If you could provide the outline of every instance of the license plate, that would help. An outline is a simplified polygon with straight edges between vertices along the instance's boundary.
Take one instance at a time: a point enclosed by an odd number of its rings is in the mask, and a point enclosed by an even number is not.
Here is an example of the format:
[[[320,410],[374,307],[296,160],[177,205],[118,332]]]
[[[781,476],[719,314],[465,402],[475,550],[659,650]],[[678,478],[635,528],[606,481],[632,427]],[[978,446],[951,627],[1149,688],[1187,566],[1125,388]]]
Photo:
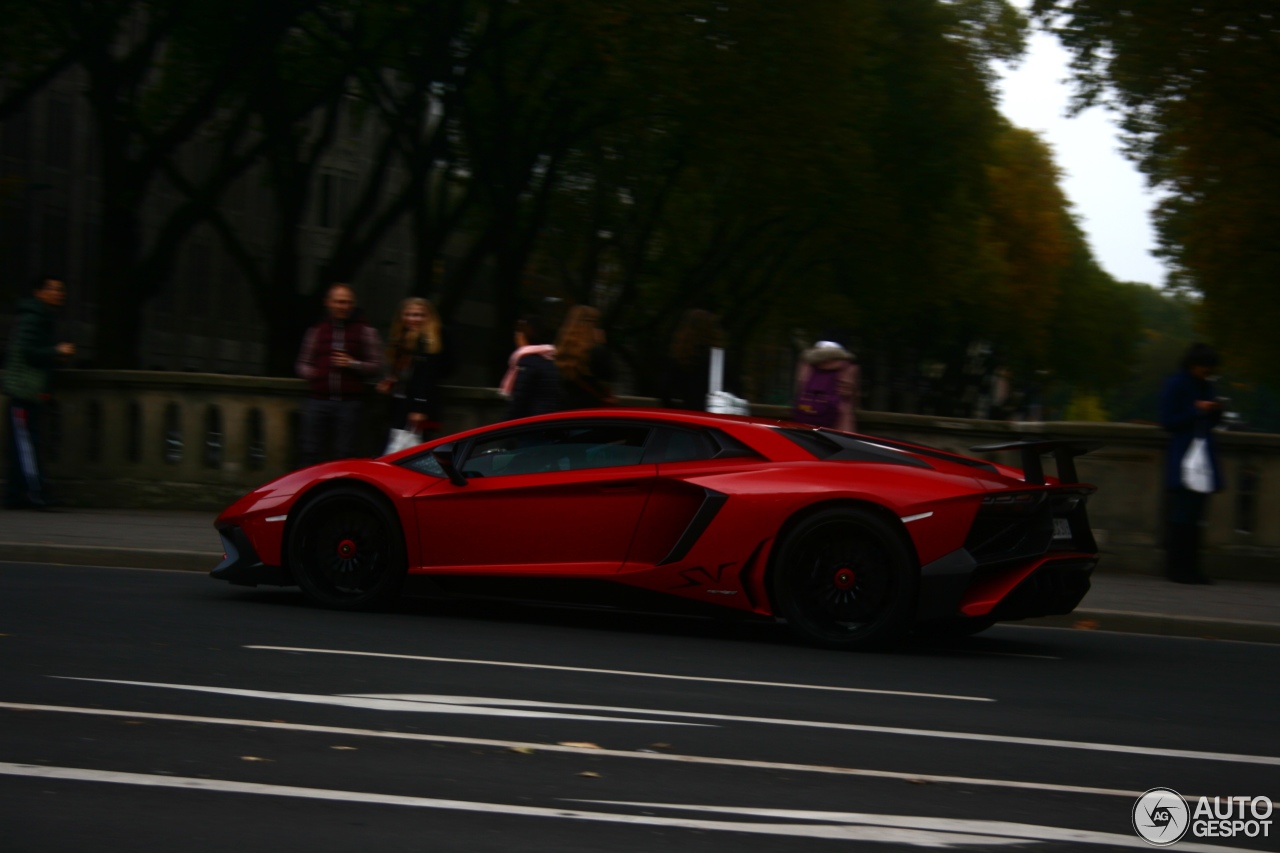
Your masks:
[[[1062,518],[1054,518],[1054,532],[1053,537],[1055,540],[1060,539],[1072,539],[1072,533],[1068,519]]]

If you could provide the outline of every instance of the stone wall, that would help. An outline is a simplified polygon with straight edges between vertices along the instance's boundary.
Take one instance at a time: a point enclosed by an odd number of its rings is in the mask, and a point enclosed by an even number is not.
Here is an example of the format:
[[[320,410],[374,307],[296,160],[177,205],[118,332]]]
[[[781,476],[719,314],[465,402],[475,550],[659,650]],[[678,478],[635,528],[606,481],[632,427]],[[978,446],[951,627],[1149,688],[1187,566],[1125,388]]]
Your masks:
[[[111,371],[63,371],[46,444],[50,476],[60,497],[69,505],[206,509],[211,511],[294,467],[298,411],[306,390],[301,380],[190,373]],[[1073,438],[1101,442],[1105,447],[1077,460],[1081,478],[1100,487],[1089,508],[1107,570],[1159,571],[1163,432],[1152,426],[1096,423],[1022,423],[966,420],[862,411],[858,427],[864,432],[966,453],[971,446],[1037,438]],[[1216,577],[1280,578],[1280,434],[1222,433],[1220,439],[1229,488],[1211,500],[1205,541],[1207,567]],[[493,389],[448,387],[443,429],[451,432],[499,421],[506,405]],[[385,438],[383,399],[371,394],[365,438],[367,452],[375,456]],[[785,407],[754,406],[760,416],[784,417]],[[1018,465],[1016,454],[1003,453],[995,461]],[[652,399],[624,399],[627,405],[656,405]]]

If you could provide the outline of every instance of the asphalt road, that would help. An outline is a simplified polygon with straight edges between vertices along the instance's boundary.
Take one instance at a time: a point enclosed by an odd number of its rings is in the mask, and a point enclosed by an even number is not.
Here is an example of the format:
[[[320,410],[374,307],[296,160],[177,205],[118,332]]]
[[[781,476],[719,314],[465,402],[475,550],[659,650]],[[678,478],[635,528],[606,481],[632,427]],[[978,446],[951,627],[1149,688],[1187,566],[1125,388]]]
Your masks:
[[[682,851],[974,849],[1091,850],[1147,848],[1130,825],[1137,795],[1154,787],[1172,787],[1196,805],[1197,795],[1280,798],[1280,646],[1041,628],[999,627],[966,642],[915,645],[891,654],[845,654],[799,646],[778,626],[625,613],[411,600],[389,614],[339,614],[311,608],[294,591],[238,589],[190,573],[0,564],[0,850],[18,851],[235,850]],[[1280,849],[1280,809],[1266,838],[1185,838],[1172,849]]]

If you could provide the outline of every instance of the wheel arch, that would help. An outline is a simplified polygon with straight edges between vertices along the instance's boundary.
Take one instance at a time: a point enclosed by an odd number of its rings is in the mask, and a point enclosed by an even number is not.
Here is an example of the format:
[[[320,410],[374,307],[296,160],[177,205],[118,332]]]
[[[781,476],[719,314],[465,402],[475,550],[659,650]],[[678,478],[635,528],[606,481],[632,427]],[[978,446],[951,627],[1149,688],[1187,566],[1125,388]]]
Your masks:
[[[895,533],[911,558],[913,571],[919,576],[920,560],[915,544],[900,518],[885,506],[868,500],[853,498],[832,498],[807,505],[791,514],[779,528],[769,552],[763,579],[764,588],[768,597],[770,608],[775,615],[780,612],[774,589],[774,572],[783,545],[792,531],[810,517],[832,509],[853,509],[867,512],[885,523],[887,528]]]
[[[327,495],[340,490],[351,490],[360,492],[372,501],[381,505],[395,521],[407,550],[408,544],[404,524],[391,497],[376,486],[364,480],[354,478],[345,477],[326,480],[316,484],[298,496],[290,509],[282,535],[280,560],[283,568],[295,582],[289,551],[292,545],[296,522],[306,507]]]

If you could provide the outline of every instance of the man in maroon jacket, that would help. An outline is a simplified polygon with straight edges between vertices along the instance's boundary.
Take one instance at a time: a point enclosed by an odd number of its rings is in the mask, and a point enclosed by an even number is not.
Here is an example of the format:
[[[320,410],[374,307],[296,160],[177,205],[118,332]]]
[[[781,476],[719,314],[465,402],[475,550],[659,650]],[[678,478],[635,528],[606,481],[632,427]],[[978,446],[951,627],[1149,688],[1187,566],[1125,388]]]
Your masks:
[[[357,455],[359,427],[367,379],[380,374],[382,344],[375,329],[361,319],[352,316],[356,306],[355,292],[346,284],[336,283],[329,288],[324,304],[329,316],[307,330],[296,364],[296,373],[310,383],[310,397],[306,402],[301,420],[300,461],[303,467],[320,462],[332,435],[337,458],[349,458]]]

